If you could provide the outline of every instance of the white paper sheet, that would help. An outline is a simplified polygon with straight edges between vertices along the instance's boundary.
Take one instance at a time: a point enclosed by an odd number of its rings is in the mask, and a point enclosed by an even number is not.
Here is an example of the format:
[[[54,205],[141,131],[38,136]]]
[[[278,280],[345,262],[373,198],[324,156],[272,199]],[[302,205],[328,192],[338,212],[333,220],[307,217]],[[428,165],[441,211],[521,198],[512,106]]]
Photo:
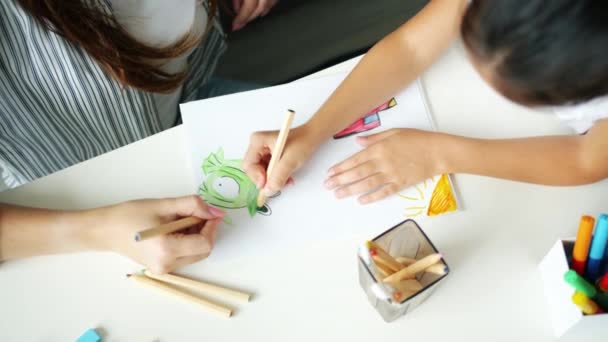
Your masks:
[[[211,260],[223,260],[227,258],[252,256],[300,246],[322,240],[334,239],[357,235],[371,238],[405,219],[409,211],[405,207],[428,205],[424,200],[416,201],[397,196],[369,205],[362,206],[353,198],[339,200],[323,187],[327,169],[361,149],[352,136],[337,140],[331,140],[324,144],[304,167],[295,174],[295,186],[286,188],[278,197],[269,200],[270,216],[256,215],[251,219],[246,209],[226,210],[233,223],[221,228]],[[338,74],[308,81],[304,81],[248,92],[182,104],[181,110],[186,131],[186,145],[191,154],[192,171],[197,184],[201,184],[205,178],[201,168],[204,159],[222,148],[226,159],[241,159],[247,149],[251,133],[261,130],[277,130],[280,126],[288,108],[296,111],[293,127],[306,122],[344,78],[347,74]],[[421,85],[417,82],[396,97],[396,106],[379,112],[381,126],[361,134],[370,134],[396,127],[407,127],[428,130],[434,129],[432,119],[426,106]],[[239,191],[234,184],[227,191]],[[419,193],[410,189],[406,193]],[[225,190],[231,184],[223,184]],[[422,216],[417,221],[426,219]]]

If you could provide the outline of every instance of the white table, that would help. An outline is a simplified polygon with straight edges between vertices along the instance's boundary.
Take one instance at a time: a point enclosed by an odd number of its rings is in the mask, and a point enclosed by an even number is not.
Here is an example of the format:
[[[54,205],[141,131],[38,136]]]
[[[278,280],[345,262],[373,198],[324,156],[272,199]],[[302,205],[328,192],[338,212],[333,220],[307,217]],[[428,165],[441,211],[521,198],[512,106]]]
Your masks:
[[[452,269],[451,275],[425,303],[402,319],[387,325],[371,307],[359,286],[355,258],[356,246],[370,236],[362,236],[337,242],[324,242],[284,254],[218,264],[201,262],[186,269],[182,273],[228,285],[238,285],[257,294],[253,302],[241,306],[235,317],[228,320],[217,318],[187,304],[139,287],[123,276],[137,269],[133,263],[117,255],[96,253],[35,258],[3,264],[0,268],[0,341],[72,341],[89,327],[102,327],[107,333],[108,341],[400,341],[554,341],[536,266],[558,237],[573,236],[580,215],[608,209],[601,201],[606,199],[608,182],[583,187],[563,188],[537,186],[468,175],[456,175],[455,182],[465,210],[426,221],[422,227],[445,256]],[[0,195],[0,201],[53,208],[88,208],[141,197],[158,197],[188,194],[194,190],[182,144],[182,128],[178,127]],[[461,46],[456,44],[423,77],[430,104],[439,128],[445,132],[482,137],[508,137],[565,133],[553,117],[533,112],[506,102],[484,84],[465,59]],[[344,71],[353,67],[354,60],[331,69]]]

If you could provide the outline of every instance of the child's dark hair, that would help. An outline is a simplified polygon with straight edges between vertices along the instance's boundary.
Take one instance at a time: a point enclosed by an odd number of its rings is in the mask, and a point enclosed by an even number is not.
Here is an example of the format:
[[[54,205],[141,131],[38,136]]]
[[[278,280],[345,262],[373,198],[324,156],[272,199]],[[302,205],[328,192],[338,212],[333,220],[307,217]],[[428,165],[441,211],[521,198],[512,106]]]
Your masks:
[[[476,60],[491,67],[492,80],[496,87],[507,97],[518,102],[531,105],[556,105],[581,102],[600,96],[608,94],[608,0],[474,0],[465,13],[461,27],[462,38],[467,48]]]

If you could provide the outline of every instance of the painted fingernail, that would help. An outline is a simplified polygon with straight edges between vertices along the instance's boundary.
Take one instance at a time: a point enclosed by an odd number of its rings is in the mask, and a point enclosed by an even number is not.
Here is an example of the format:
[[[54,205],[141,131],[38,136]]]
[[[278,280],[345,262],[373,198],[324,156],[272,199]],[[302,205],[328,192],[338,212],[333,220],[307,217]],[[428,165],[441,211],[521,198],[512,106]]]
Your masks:
[[[209,208],[209,212],[214,216],[220,218],[218,217],[223,217],[225,214],[226,213],[222,210],[218,208],[211,206]]]

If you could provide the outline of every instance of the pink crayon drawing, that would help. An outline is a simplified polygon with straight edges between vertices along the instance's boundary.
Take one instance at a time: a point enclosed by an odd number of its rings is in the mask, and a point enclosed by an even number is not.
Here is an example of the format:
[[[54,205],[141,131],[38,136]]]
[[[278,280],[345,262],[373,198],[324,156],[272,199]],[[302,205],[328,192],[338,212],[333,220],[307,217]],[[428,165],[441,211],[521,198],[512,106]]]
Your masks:
[[[351,135],[371,130],[380,126],[381,124],[379,112],[389,109],[397,105],[395,98],[392,99],[373,109],[365,115],[346,128],[334,135],[333,139],[339,139],[347,137]]]

